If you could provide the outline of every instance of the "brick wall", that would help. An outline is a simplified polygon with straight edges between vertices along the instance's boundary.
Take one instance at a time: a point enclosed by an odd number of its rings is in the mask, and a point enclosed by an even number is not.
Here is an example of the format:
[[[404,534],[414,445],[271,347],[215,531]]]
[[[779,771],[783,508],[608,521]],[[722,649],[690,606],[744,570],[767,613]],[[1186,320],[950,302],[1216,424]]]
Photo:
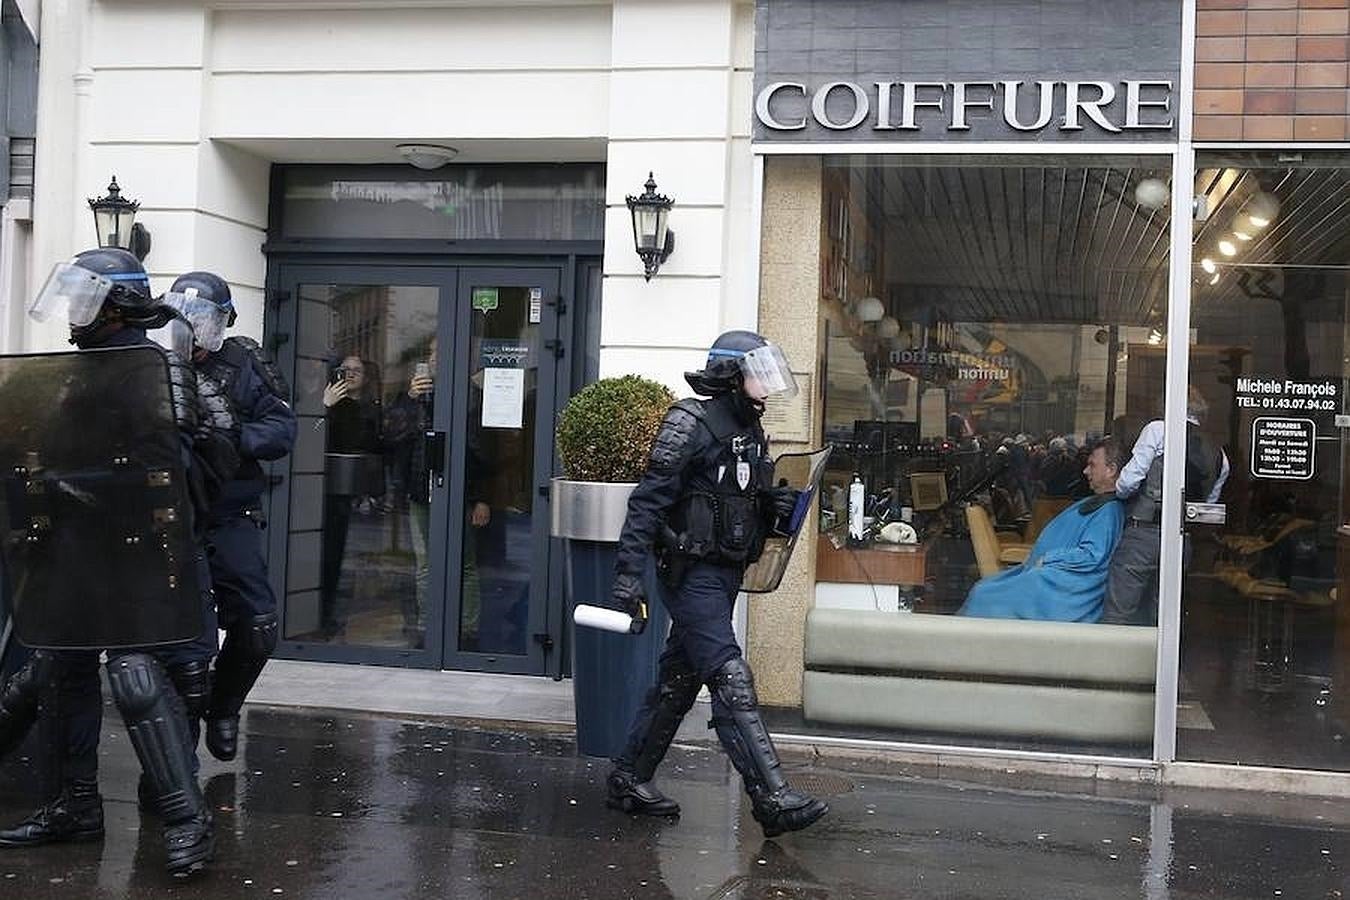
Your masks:
[[[1197,29],[1194,136],[1196,141],[1345,141],[1350,134],[1350,0],[1197,0]]]

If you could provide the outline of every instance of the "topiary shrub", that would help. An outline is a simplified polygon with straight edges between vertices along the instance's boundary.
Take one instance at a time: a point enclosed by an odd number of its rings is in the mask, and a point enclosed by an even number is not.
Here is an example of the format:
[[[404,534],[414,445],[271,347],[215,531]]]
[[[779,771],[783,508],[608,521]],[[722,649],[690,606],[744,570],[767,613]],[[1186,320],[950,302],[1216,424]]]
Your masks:
[[[559,416],[556,439],[565,478],[578,481],[605,482],[637,482],[645,470],[651,446],[665,413],[675,398],[663,384],[635,375],[601,379],[586,387],[569,400]]]

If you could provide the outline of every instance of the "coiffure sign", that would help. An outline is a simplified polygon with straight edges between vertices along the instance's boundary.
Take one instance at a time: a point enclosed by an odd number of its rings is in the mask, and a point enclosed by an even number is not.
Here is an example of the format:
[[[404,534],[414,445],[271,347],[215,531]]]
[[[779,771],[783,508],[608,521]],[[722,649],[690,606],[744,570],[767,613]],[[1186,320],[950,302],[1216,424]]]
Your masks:
[[[764,128],[780,132],[805,131],[809,120],[832,132],[871,128],[876,132],[942,130],[958,132],[972,130],[971,118],[999,116],[1006,127],[1019,132],[1039,132],[1049,129],[1071,132],[1093,127],[1112,134],[1130,130],[1171,130],[1171,81],[1126,80],[1118,85],[1108,81],[1001,80],[940,82],[880,81],[864,85],[849,81],[831,81],[812,89],[800,82],[780,81],[761,88],[755,102],[755,118]]]
[[[1181,4],[1173,0],[882,0],[757,0],[753,137],[759,143],[936,142],[1159,142],[1173,138],[1177,111],[1175,87],[1180,81]]]

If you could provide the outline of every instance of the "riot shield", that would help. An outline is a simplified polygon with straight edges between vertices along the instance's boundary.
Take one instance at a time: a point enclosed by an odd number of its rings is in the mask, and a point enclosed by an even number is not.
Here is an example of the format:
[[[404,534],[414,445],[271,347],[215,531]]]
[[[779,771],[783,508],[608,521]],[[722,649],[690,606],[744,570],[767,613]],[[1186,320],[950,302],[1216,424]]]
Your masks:
[[[172,410],[167,359],[157,346],[144,346],[78,352],[0,356],[0,424],[0,576],[18,640],[33,648],[111,648],[153,646],[190,640],[201,634],[203,611],[181,435]]]
[[[741,590],[750,593],[768,593],[777,589],[783,577],[797,539],[819,487],[832,447],[827,447],[811,452],[779,455],[774,464],[773,483],[778,484],[783,480],[801,492],[793,512],[781,533],[772,534],[766,539],[765,546],[758,560],[747,568],[742,581]]]

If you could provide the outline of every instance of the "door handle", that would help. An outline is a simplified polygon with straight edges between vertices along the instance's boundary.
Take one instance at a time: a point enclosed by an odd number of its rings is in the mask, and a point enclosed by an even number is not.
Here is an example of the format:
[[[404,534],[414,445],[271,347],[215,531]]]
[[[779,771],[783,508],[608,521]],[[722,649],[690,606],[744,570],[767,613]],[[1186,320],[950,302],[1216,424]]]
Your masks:
[[[428,490],[435,488],[443,488],[445,484],[444,467],[445,463],[446,437],[445,432],[428,430],[424,432],[424,449],[428,473]]]

